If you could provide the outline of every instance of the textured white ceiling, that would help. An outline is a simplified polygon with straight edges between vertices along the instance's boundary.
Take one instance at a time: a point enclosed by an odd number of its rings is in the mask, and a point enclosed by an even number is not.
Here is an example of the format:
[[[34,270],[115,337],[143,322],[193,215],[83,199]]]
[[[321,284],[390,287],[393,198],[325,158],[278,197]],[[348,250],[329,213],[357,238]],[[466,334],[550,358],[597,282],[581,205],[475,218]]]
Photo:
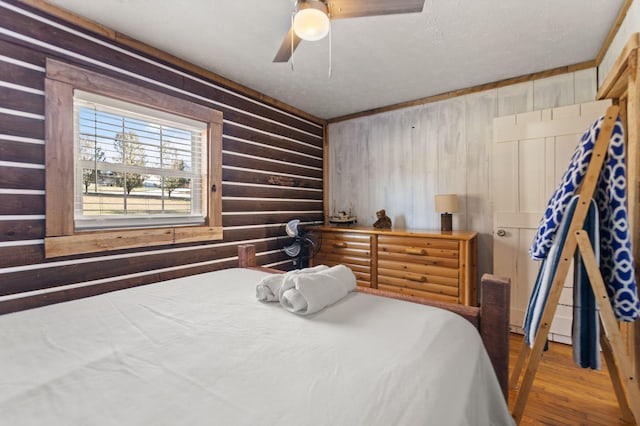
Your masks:
[[[426,0],[423,13],[334,20],[332,24],[332,74],[329,78],[329,38],[316,42],[302,42],[293,56],[294,70],[289,63],[272,63],[273,58],[289,26],[294,0],[48,0],[55,4],[321,118],[332,118],[491,82],[594,59],[625,0]]]

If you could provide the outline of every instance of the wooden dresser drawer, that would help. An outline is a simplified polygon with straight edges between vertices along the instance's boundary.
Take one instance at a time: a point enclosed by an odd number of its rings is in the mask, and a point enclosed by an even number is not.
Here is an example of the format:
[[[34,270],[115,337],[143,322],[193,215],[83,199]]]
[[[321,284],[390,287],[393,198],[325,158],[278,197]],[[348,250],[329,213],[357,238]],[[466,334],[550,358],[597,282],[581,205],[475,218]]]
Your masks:
[[[378,288],[382,290],[398,293],[406,294],[427,299],[436,300],[451,303],[459,303],[459,298],[456,296],[451,296],[430,291],[424,291],[402,286],[394,285],[387,285],[385,282],[383,277],[378,277],[379,281],[378,284]]]
[[[460,303],[459,242],[455,240],[446,240],[434,238],[379,235],[378,240],[378,262],[377,266],[378,282],[378,288],[409,294],[416,296],[456,303]]]
[[[321,234],[322,239],[321,244],[321,251],[325,253],[329,253],[341,256],[357,257],[370,259],[371,255],[371,236],[367,235],[325,232]]]
[[[327,232],[321,232],[321,247],[319,253],[313,258],[313,264],[324,264],[330,266],[341,264],[347,265],[354,273],[358,285],[363,286],[370,287],[372,279],[371,274],[372,263],[371,258],[372,236],[368,235]]]
[[[400,237],[380,235],[378,245],[378,255],[380,259],[394,260],[403,262],[407,261],[413,263],[417,263],[426,265],[441,266],[451,268],[458,268],[459,254],[459,242],[455,240],[446,240],[430,238]]]

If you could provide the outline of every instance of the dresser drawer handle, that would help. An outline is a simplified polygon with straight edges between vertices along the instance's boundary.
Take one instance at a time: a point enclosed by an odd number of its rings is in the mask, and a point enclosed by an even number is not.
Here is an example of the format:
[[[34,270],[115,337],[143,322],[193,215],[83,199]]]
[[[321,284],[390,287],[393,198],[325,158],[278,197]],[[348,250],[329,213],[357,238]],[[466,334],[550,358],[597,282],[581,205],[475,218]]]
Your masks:
[[[339,242],[341,243],[333,243],[333,247],[336,248],[346,248],[347,246],[347,244],[343,242]]]
[[[415,275],[411,275],[407,274],[406,276],[405,274],[405,279],[416,282],[420,282],[422,283],[426,282],[426,278],[423,276]]]
[[[405,248],[405,253],[415,255],[425,255],[426,253],[424,249],[420,248]]]

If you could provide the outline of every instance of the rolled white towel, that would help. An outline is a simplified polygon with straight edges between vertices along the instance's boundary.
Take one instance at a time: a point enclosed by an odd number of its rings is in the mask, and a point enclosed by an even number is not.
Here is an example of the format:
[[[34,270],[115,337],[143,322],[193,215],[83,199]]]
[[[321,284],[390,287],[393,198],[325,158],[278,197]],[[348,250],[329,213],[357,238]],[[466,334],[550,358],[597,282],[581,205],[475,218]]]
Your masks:
[[[278,302],[282,294],[285,290],[293,287],[293,283],[288,282],[287,278],[294,275],[320,272],[329,269],[329,267],[325,265],[316,265],[318,266],[290,271],[285,274],[274,274],[262,278],[256,287],[256,296],[259,301],[268,302]]]
[[[344,265],[338,265],[320,272],[309,274],[300,274],[292,275],[286,279],[286,288],[282,293],[280,300],[281,305],[287,310],[296,314],[305,315],[311,314],[319,311],[325,307],[334,304],[356,288],[356,282],[354,274],[349,268]]]
[[[256,296],[259,301],[268,302],[275,302],[279,301],[278,297],[279,291],[284,281],[285,274],[275,274],[264,277],[260,281],[256,287]]]

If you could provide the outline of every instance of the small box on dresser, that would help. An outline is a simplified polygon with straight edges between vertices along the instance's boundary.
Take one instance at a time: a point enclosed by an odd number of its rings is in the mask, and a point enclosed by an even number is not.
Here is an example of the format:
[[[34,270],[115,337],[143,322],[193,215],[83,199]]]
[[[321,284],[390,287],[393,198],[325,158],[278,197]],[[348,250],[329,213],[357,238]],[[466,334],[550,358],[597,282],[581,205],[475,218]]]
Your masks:
[[[359,285],[431,299],[473,306],[477,306],[477,233],[461,231],[446,232],[408,229],[394,229],[388,230],[356,226],[314,226],[314,231],[320,234],[322,241],[320,252],[313,260],[314,265],[324,263],[328,265],[345,264],[353,269]]]

